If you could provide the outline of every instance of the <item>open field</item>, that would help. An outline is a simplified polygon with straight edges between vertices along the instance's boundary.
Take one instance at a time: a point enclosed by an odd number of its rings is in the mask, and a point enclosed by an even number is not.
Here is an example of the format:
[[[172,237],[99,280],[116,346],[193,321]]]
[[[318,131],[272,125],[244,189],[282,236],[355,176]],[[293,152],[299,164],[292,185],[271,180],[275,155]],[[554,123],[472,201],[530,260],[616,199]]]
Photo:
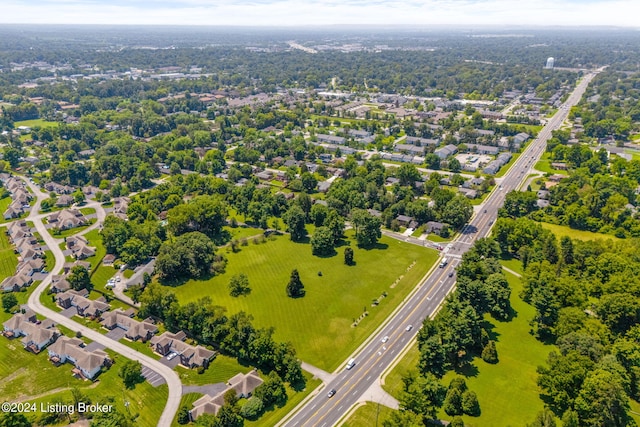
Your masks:
[[[553,224],[541,222],[542,227],[549,230],[559,239],[564,236],[568,236],[572,238],[572,239],[585,240],[607,239],[616,241],[621,239],[617,237],[610,235],[581,230],[573,229],[567,226]]]
[[[200,393],[187,393],[182,396],[181,400],[180,407],[185,406],[190,409],[192,408],[192,404],[201,397],[204,395]],[[179,427],[182,425],[177,422],[177,413],[172,423],[172,427]]]
[[[566,170],[555,169],[550,166],[552,162],[549,157],[549,153],[545,153],[542,157],[540,161],[539,161],[534,165],[534,169],[538,170],[545,173],[555,174],[559,174],[568,175]]]
[[[227,307],[229,314],[242,310],[252,314],[258,327],[275,326],[275,340],[292,341],[301,359],[331,372],[383,321],[425,274],[438,257],[436,251],[402,242],[383,236],[377,248],[368,250],[357,248],[353,241],[355,266],[346,266],[343,262],[343,247],[334,257],[313,257],[309,243],[292,243],[286,234],[258,245],[251,243],[247,246],[241,246],[238,253],[225,253],[229,261],[225,273],[207,280],[190,281],[173,289],[182,304],[208,295],[215,303]],[[241,272],[247,274],[252,290],[249,296],[236,298],[229,297],[227,284],[232,276]],[[287,298],[285,290],[292,269],[298,269],[306,291],[306,297],[296,299]],[[356,327],[350,326],[366,309],[370,314]],[[389,295],[376,307],[372,307],[372,300],[381,296],[384,291]],[[347,231],[350,239],[353,232]],[[391,286],[401,277],[396,286]]]
[[[342,427],[367,427],[382,426],[383,421],[389,417],[392,411],[391,409],[385,406],[370,402],[367,402],[365,405],[361,406],[346,420],[342,423]]]
[[[25,126],[33,128],[35,127],[48,128],[58,127],[60,123],[53,121],[48,121],[41,119],[35,119],[31,120],[17,121],[13,124],[16,129],[20,126]]]
[[[5,233],[3,229],[0,233],[0,281],[7,277],[12,276],[16,272],[15,270],[18,263],[17,255],[18,254],[14,253],[13,246],[10,244],[8,236]]]
[[[384,378],[384,383],[382,387],[383,389],[393,396],[397,398],[402,390],[403,385],[402,378],[408,371],[417,369],[417,365],[419,360],[419,353],[417,343],[414,343],[394,368],[387,372]]]

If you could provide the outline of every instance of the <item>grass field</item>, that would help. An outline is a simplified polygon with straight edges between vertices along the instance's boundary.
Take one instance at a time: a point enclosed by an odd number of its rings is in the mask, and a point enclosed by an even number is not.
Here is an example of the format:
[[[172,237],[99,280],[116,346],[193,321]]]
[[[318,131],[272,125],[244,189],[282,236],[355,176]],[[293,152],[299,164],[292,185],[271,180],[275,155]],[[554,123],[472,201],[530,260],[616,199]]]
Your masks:
[[[56,234],[51,231],[50,231],[52,235],[56,238],[62,238],[77,234],[82,231],[89,227],[94,221],[95,223],[95,219],[90,219],[87,224],[82,226],[76,227],[69,229],[64,230],[60,230],[60,232]]]
[[[246,373],[253,369],[249,366],[244,366],[238,363],[236,359],[224,355],[218,354],[203,374],[198,374],[197,370],[185,368],[179,365],[176,370],[179,375],[183,385],[201,385],[212,384],[221,382],[225,382],[238,373]]]
[[[545,173],[555,174],[559,174],[568,175],[566,170],[555,169],[550,166],[552,162],[549,157],[549,153],[545,153],[542,157],[540,161],[539,161],[534,165],[534,169],[538,170]]]
[[[611,235],[598,233],[587,231],[573,229],[567,226],[553,224],[541,222],[542,227],[549,230],[559,239],[564,236],[568,236],[572,238],[572,239],[585,240],[608,239],[616,241],[621,239]]]
[[[0,210],[1,212],[5,212],[7,208],[8,208],[12,201],[11,197],[9,196],[8,196],[1,199],[0,200]],[[7,220],[2,216],[0,216],[0,223],[5,223],[13,220]]]
[[[389,417],[392,411],[391,409],[385,406],[370,402],[367,402],[365,405],[358,407],[354,413],[342,424],[342,427],[373,427],[382,426],[383,421]]]
[[[264,230],[259,228],[248,227],[239,227],[232,228],[234,227],[224,227],[224,229],[228,231],[231,235],[231,239],[239,240],[253,236],[260,235],[264,234]]]
[[[91,272],[95,271],[101,264],[102,260],[106,254],[106,250],[102,243],[102,238],[98,229],[94,229],[85,234],[84,237],[89,241],[89,245],[96,248],[96,255],[95,255],[84,260],[91,263]]]
[[[117,271],[113,266],[106,266],[101,264],[94,271],[91,277],[91,281],[97,289],[104,290],[107,282]]]
[[[292,243],[285,234],[258,245],[251,243],[236,253],[226,253],[228,263],[225,274],[201,281],[190,281],[173,289],[182,303],[195,300],[206,295],[219,305],[226,306],[230,314],[242,310],[252,314],[258,327],[275,326],[274,339],[292,341],[302,360],[332,372],[390,313],[404,298],[437,259],[436,251],[402,242],[383,236],[377,248],[366,250],[358,248],[353,243],[355,266],[347,266],[343,264],[342,247],[334,257],[313,257],[309,243]],[[227,285],[231,276],[240,272],[247,274],[252,289],[251,294],[245,297],[233,298],[229,296]],[[297,299],[288,298],[285,290],[292,269],[298,269],[307,296]],[[370,313],[356,328],[350,325],[366,310]],[[372,307],[372,300],[380,297],[383,292],[389,293],[376,307]],[[394,288],[390,287],[402,276]]]
[[[34,119],[32,120],[18,121],[13,124],[16,129],[20,126],[25,126],[33,128],[35,127],[48,128],[58,127],[60,123],[53,121],[48,121],[41,119]]]
[[[187,393],[182,396],[181,400],[180,407],[185,406],[190,409],[192,408],[192,404],[201,397],[204,395],[200,393]],[[177,422],[177,416],[176,416],[173,421],[171,426],[174,427],[181,427],[182,425]]]
[[[115,365],[100,375],[95,383],[79,380],[71,376],[71,364],[66,364],[56,367],[47,360],[47,352],[44,351],[37,355],[25,352],[19,340],[9,340],[0,336],[0,393],[3,401],[24,402],[36,403],[38,408],[41,403],[53,402],[56,398],[60,398],[65,402],[71,401],[71,387],[77,387],[94,402],[107,396],[114,396],[117,409],[125,413],[124,400],[130,401],[129,412],[140,414],[136,425],[151,427],[155,426],[166,402],[168,392],[166,384],[156,388],[146,383],[139,384],[132,390],[125,390],[118,375],[118,366],[124,359],[118,355],[114,355]]]
[[[502,166],[498,172],[495,176],[497,178],[504,176],[521,154],[522,153],[513,153],[513,155],[511,159],[506,165]]]
[[[544,405],[539,395],[540,391],[536,383],[537,376],[536,369],[538,365],[544,365],[549,352],[555,349],[555,346],[544,345],[529,334],[529,321],[534,315],[534,308],[520,299],[518,295],[522,288],[520,281],[515,275],[505,273],[512,289],[511,304],[517,315],[511,322],[498,322],[487,316],[487,320],[494,326],[491,333],[496,337],[499,363],[494,365],[488,364],[478,358],[474,359],[473,368],[465,372],[458,373],[451,371],[446,374],[442,381],[445,387],[454,376],[464,375],[469,388],[477,393],[482,413],[480,417],[464,417],[465,426],[471,427],[521,425],[532,420]],[[419,357],[417,346],[413,346],[396,367],[386,376],[384,389],[396,397],[402,386],[401,378],[406,371],[415,368]],[[441,410],[438,416],[444,420],[452,420]]]
[[[12,276],[16,272],[15,270],[18,263],[17,255],[14,253],[13,246],[10,244],[8,236],[2,231],[0,234],[0,281],[7,277]]]

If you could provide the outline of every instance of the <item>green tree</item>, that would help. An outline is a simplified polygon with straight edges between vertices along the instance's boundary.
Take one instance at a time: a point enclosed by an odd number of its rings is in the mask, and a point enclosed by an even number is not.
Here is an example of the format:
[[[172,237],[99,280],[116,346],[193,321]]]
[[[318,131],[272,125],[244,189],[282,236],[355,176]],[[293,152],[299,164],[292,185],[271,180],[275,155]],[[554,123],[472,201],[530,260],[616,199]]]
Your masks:
[[[464,423],[463,419],[459,416],[455,416],[452,420],[449,425],[449,427],[464,427]]]
[[[468,199],[461,195],[457,195],[447,203],[441,213],[441,221],[450,225],[456,230],[466,224],[473,214],[473,207]]]
[[[299,206],[294,204],[287,211],[283,216],[283,220],[287,226],[287,230],[290,234],[290,238],[294,241],[298,241],[304,238],[307,234],[305,226],[305,218],[306,216],[304,212]]]
[[[179,236],[173,241],[167,241],[161,245],[158,256],[156,260],[155,269],[161,279],[167,280],[171,280],[183,278],[198,277],[208,274],[212,271],[212,266],[215,256],[215,245],[205,234],[198,232],[191,232]]]
[[[375,217],[365,210],[361,209],[354,209],[351,213],[351,219],[355,228],[356,236],[356,240],[359,246],[366,247],[370,247],[377,243],[378,240],[381,236],[381,226],[382,224],[380,218]]]
[[[180,407],[180,409],[177,414],[177,422],[182,425],[187,424],[190,422],[190,418],[188,406],[184,405]]]
[[[442,405],[446,392],[446,388],[440,384],[436,377],[430,374],[424,376],[418,375],[415,371],[411,371],[402,378],[403,384],[403,389],[399,397],[399,401],[402,408],[413,412],[422,416],[424,421],[435,418],[437,414],[437,409]]]
[[[334,247],[334,239],[331,230],[327,227],[322,226],[315,229],[314,233],[311,238],[311,242],[312,252],[315,255],[330,255],[335,252]]]
[[[552,411],[546,408],[539,412],[536,416],[535,420],[531,423],[527,424],[527,427],[556,427],[555,419]]]
[[[254,396],[248,399],[242,407],[240,412],[243,417],[250,420],[254,420],[258,418],[262,413],[264,409],[264,405],[261,399]]]
[[[317,189],[316,188],[317,184],[317,180],[312,174],[308,172],[304,172],[301,176],[301,180],[303,189],[308,192],[312,192]]]
[[[151,252],[147,244],[137,237],[132,237],[123,244],[120,250],[120,256],[123,262],[131,266],[136,266],[146,261],[151,254]]]
[[[481,357],[485,362],[493,364],[498,363],[498,356],[495,344],[495,341],[491,340],[487,343],[483,349]]]
[[[446,413],[451,416],[458,415],[462,415],[463,411],[462,404],[462,393],[456,388],[452,388],[447,391],[445,399],[443,404],[443,408]]]
[[[2,295],[2,305],[5,312],[8,313],[10,312],[12,308],[16,306],[18,302],[16,296],[12,293],[6,293]]]
[[[301,281],[297,269],[293,269],[291,273],[289,282],[288,282],[286,290],[287,290],[287,295],[292,298],[296,298],[303,297],[305,294],[304,286]]]
[[[245,273],[241,273],[235,275],[231,277],[229,284],[230,296],[237,297],[241,295],[248,295],[251,291],[248,278]]]
[[[79,290],[85,289],[90,292],[93,286],[91,282],[89,273],[87,269],[83,266],[78,265],[73,267],[67,277],[67,281],[68,281],[72,289]]]
[[[625,391],[620,377],[613,373],[600,369],[598,369],[588,374],[585,379],[579,394],[575,401],[575,407],[582,425],[591,427],[602,426],[627,426],[631,419],[628,414],[629,408],[629,398]]]
[[[276,372],[272,370],[263,383],[255,389],[254,396],[262,401],[265,406],[273,404],[280,406],[284,405],[287,399],[287,396],[285,386],[282,380]]]
[[[126,360],[121,366],[119,370],[118,374],[122,379],[124,384],[127,389],[131,389],[135,388],[135,385],[144,381],[144,377],[142,375],[142,364],[138,361],[130,360]]]
[[[352,248],[348,247],[346,247],[344,251],[344,264],[349,265],[353,265],[354,263],[354,252]]]
[[[466,414],[472,416],[480,416],[480,408],[477,397],[476,393],[472,391],[468,390],[462,394],[462,411]]]

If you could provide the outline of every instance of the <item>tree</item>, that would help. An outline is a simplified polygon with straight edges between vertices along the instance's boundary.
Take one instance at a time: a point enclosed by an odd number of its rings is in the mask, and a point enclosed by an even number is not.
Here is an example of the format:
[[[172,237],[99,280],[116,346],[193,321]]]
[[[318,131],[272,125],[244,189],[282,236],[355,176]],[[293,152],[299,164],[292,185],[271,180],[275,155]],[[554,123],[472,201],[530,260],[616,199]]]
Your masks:
[[[136,237],[132,237],[125,242],[122,246],[120,252],[120,256],[123,262],[131,266],[135,266],[140,264],[147,260],[151,254],[151,252],[147,244],[140,239]]]
[[[243,417],[250,420],[254,420],[258,418],[262,413],[264,409],[264,405],[261,399],[253,396],[243,405],[240,412]]]
[[[359,246],[366,247],[373,246],[381,236],[381,226],[382,224],[380,218],[374,216],[365,210],[361,209],[353,209],[351,213],[351,219],[356,231],[356,240]]]
[[[459,416],[455,416],[452,420],[449,425],[449,427],[464,427],[464,423],[463,419]]]
[[[548,367],[539,366],[537,370],[539,375],[537,382],[551,401],[558,409],[560,413],[572,406],[581,389],[582,384],[588,373],[593,367],[593,362],[587,357],[581,355],[574,351],[570,351],[567,355],[563,356],[553,352],[550,353],[547,361]]]
[[[287,226],[287,230],[290,234],[290,238],[294,241],[298,241],[302,239],[306,236],[307,232],[305,226],[305,220],[306,216],[303,210],[299,206],[294,204],[287,211],[283,216],[283,220]]]
[[[248,295],[251,291],[248,278],[245,273],[241,273],[235,275],[231,277],[229,284],[230,296],[237,297],[241,295]]]
[[[446,413],[451,416],[456,415],[460,415],[463,413],[462,404],[462,395],[460,391],[456,388],[452,388],[447,391],[447,393],[443,404],[443,408]]]
[[[189,232],[196,231],[203,233],[213,239],[217,239],[221,236],[222,228],[226,223],[227,211],[227,206],[218,196],[197,196],[188,203],[175,206],[167,211],[167,228],[176,236]]]
[[[481,357],[485,362],[493,364],[498,363],[498,356],[495,344],[495,341],[491,340],[487,343],[483,349]]]
[[[122,365],[119,370],[118,374],[123,380],[124,385],[127,389],[131,389],[135,388],[135,385],[144,381],[144,377],[142,375],[142,364],[138,361],[130,360],[126,360]]]
[[[262,401],[264,405],[268,407],[269,405],[274,404],[280,406],[286,402],[287,396],[285,386],[282,380],[276,372],[272,370],[263,383],[255,389],[254,396]]]
[[[425,164],[428,169],[431,169],[436,170],[440,169],[440,157],[433,153],[430,153],[425,156]]]
[[[334,251],[334,239],[331,230],[327,227],[322,226],[317,228],[311,238],[312,253],[315,255],[331,255]]]
[[[0,415],[0,427],[30,427],[33,425],[27,418],[24,414],[15,412],[2,412]]]
[[[354,252],[352,248],[348,247],[346,247],[344,251],[344,264],[345,264],[350,266],[354,264]]]
[[[303,297],[305,294],[304,286],[301,281],[297,269],[293,269],[291,273],[290,280],[287,285],[287,295],[292,298],[296,298]]]
[[[466,414],[472,416],[480,416],[480,408],[477,397],[476,393],[472,391],[468,390],[462,394],[462,411]]]
[[[180,409],[177,414],[177,422],[182,425],[187,424],[190,422],[190,416],[188,406],[184,405],[180,407]]]
[[[468,199],[461,195],[457,195],[447,203],[441,213],[441,221],[450,225],[456,230],[466,224],[473,214],[473,207]]]
[[[400,394],[399,401],[402,408],[413,412],[422,416],[423,420],[434,419],[437,414],[437,409],[442,405],[446,392],[446,388],[442,386],[434,375],[428,374],[424,376],[418,374],[414,371],[410,371],[402,378],[403,384],[403,389]]]
[[[556,427],[555,419],[552,411],[546,408],[539,412],[536,416],[535,420],[531,423],[527,424],[527,427]]]
[[[455,173],[460,172],[462,168],[462,167],[459,160],[456,158],[452,158],[452,159],[448,161],[448,164],[449,170]]]
[[[331,232],[333,237],[334,245],[337,244],[342,237],[344,233],[345,225],[345,220],[334,208],[328,211],[324,224]]]
[[[67,279],[72,289],[79,290],[85,289],[90,292],[93,286],[91,282],[89,273],[87,269],[83,266],[77,265],[72,268],[70,274],[68,274]]]
[[[582,425],[587,426],[626,426],[630,420],[629,413],[629,399],[623,387],[621,379],[618,375],[602,369],[598,369],[590,373],[585,379],[579,394],[575,401],[575,407]]]
[[[308,172],[304,172],[301,176],[301,180],[303,189],[308,192],[311,192],[315,190],[317,185],[317,180],[312,174]]]
[[[164,242],[160,248],[158,256],[156,260],[155,269],[161,279],[167,280],[171,280],[183,278],[198,277],[211,273],[212,269],[212,264],[215,257],[215,245],[205,234],[198,232],[190,232],[179,236],[173,241]]]
[[[16,306],[18,302],[16,296],[12,293],[6,293],[2,295],[2,305],[5,312],[8,313],[10,312],[12,308]]]

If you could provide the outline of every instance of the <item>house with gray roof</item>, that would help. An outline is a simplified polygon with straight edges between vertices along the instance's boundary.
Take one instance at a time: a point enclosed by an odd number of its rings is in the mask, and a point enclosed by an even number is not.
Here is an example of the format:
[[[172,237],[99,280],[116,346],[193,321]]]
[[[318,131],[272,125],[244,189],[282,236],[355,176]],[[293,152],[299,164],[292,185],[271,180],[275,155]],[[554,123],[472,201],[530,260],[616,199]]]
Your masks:
[[[179,355],[181,364],[186,367],[191,368],[202,366],[206,368],[214,357],[216,352],[205,348],[199,345],[195,346],[185,343],[186,335],[182,330],[175,334],[167,331],[161,335],[151,338],[150,343],[154,351],[163,356],[165,356],[171,353],[175,353]]]
[[[321,142],[336,145],[344,145],[346,141],[347,140],[343,137],[327,134],[317,134],[316,137],[319,142]]]
[[[458,148],[454,145],[450,144],[435,150],[434,153],[435,154],[441,159],[445,159],[450,156],[455,154],[458,152]]]
[[[55,343],[48,348],[49,358],[54,364],[58,365],[68,362],[74,365],[73,373],[81,377],[93,380],[101,370],[103,366],[109,365],[109,358],[107,353],[101,350],[96,350],[90,351],[85,348],[84,342],[80,339],[61,336]]]

